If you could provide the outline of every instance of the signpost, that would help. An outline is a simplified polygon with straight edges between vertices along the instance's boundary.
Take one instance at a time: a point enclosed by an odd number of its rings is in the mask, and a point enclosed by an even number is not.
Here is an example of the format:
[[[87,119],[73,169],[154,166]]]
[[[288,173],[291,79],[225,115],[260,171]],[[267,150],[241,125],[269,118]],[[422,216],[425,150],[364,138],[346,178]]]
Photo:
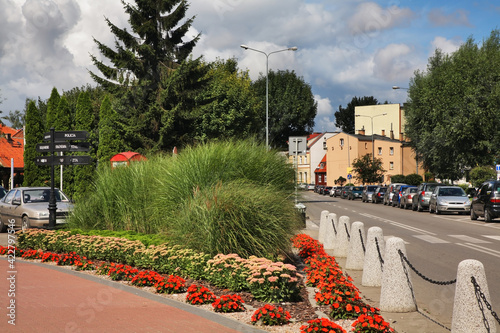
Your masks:
[[[52,155],[46,156],[35,157],[35,164],[41,166],[51,166],[51,186],[49,204],[49,229],[53,229],[56,224],[56,213],[57,207],[54,188],[54,166],[59,165],[84,165],[89,164],[93,161],[90,156],[71,155],[63,156],[56,156],[54,152],[84,152],[90,150],[90,144],[84,141],[88,139],[88,132],[84,131],[56,131],[53,127],[49,130],[51,131],[44,134],[44,141],[49,141],[46,143],[39,143],[36,147],[36,151],[42,153],[49,153]],[[69,142],[71,141],[80,141],[78,142]]]

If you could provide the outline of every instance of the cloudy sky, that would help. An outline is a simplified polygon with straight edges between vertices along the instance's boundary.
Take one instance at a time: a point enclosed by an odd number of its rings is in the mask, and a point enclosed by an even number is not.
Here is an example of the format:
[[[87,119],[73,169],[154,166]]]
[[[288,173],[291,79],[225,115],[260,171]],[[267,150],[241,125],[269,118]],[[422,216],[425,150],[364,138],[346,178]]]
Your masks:
[[[406,100],[406,91],[390,89],[394,84],[405,88],[416,69],[425,70],[428,59],[437,47],[446,52],[452,52],[471,35],[478,42],[488,38],[492,30],[500,28],[500,5],[496,1],[472,0],[437,1],[413,0],[362,1],[358,0],[191,0],[187,17],[196,16],[189,37],[201,33],[202,38],[194,50],[194,56],[203,56],[207,61],[237,57],[240,69],[249,70],[253,80],[266,69],[266,56],[260,53],[240,48],[242,43],[267,53],[295,46],[299,50],[274,53],[269,56],[269,69],[293,70],[310,84],[318,102],[318,114],[315,121],[315,131],[335,131],[334,113],[341,105],[345,107],[354,96],[373,96],[381,102],[401,103]],[[92,82],[87,71],[94,70],[88,54],[100,55],[91,37],[112,46],[115,41],[104,21],[104,16],[120,27],[128,27],[127,18],[119,0],[0,0],[0,95],[4,100],[0,107],[4,114],[16,110],[23,110],[26,98],[48,98],[54,86],[60,92]]]

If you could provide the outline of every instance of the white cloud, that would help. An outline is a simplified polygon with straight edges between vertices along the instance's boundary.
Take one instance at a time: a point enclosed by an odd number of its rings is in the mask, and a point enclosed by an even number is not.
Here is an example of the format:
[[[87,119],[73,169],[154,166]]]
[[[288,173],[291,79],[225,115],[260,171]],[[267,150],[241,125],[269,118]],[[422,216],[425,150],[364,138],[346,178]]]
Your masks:
[[[445,53],[446,53],[450,54],[454,52],[459,48],[462,43],[462,41],[458,39],[454,39],[450,40],[440,36],[436,36],[431,42],[432,49],[431,54],[433,54],[436,49],[439,49]]]
[[[435,26],[462,26],[473,27],[469,21],[468,16],[468,12],[462,9],[458,9],[451,13],[447,14],[440,8],[435,8],[430,11],[428,15],[429,21]]]
[[[383,8],[378,4],[374,2],[364,2],[357,7],[355,12],[351,17],[348,24],[352,34],[363,34],[363,33],[372,35],[377,34],[384,30],[393,28],[397,26],[408,25],[410,21],[414,18],[413,12],[407,8],[401,8],[397,6],[392,6],[385,8]]]
[[[411,76],[414,70],[414,63],[411,62],[411,54],[412,50],[407,44],[391,44],[377,51],[374,57],[374,69],[373,74],[377,77],[389,82],[393,82]]]

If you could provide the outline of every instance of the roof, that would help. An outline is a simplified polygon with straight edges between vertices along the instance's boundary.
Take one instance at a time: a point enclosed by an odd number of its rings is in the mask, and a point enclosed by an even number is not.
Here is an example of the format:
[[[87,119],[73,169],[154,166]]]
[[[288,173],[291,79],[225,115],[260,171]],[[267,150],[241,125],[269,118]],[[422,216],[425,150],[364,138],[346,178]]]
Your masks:
[[[115,155],[111,158],[111,161],[130,161],[145,160],[146,158],[142,155],[136,152],[132,152],[128,151],[129,152],[125,152],[119,153]]]
[[[315,173],[326,173],[326,159],[327,155],[325,154],[323,158],[319,164],[315,171]],[[323,164],[323,168],[321,168],[321,164]]]
[[[20,130],[14,129],[4,125],[0,124],[0,133],[4,133],[0,135],[0,167],[9,168],[11,167],[11,159],[13,159],[14,165],[16,169],[24,168],[24,133],[22,129]]]

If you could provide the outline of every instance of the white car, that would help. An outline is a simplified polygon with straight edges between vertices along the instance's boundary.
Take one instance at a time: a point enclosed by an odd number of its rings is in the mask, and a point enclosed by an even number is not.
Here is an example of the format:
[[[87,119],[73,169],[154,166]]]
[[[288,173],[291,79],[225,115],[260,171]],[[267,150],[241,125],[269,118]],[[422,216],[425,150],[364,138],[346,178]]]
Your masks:
[[[4,232],[13,219],[15,228],[21,228],[23,231],[32,227],[48,227],[49,223],[49,211],[50,187],[19,187],[10,190],[0,201],[0,232]],[[57,207],[56,212],[56,225],[60,226],[66,223],[66,218],[73,208],[73,204],[63,192],[57,189],[54,189]]]
[[[471,203],[467,195],[464,190],[460,187],[456,186],[439,186],[434,189],[429,202],[429,212],[432,213],[440,214],[444,212],[457,212],[460,214],[469,214],[470,212]]]

